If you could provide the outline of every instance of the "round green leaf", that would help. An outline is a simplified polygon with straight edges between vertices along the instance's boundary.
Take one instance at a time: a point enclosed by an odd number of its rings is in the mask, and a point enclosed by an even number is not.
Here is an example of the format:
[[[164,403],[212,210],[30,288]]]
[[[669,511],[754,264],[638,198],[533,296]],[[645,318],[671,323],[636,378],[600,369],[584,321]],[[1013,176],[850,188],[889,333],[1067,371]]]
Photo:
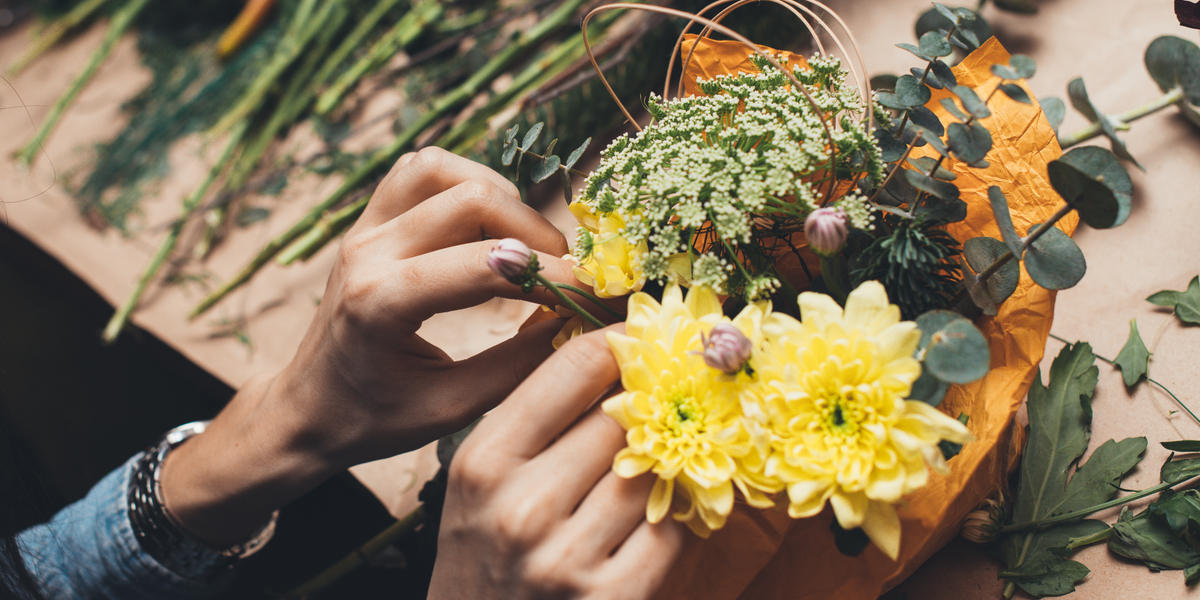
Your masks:
[[[1163,36],[1154,40],[1147,48],[1144,58],[1146,67],[1150,74],[1162,91],[1166,92],[1179,87],[1183,88],[1188,99],[1193,104],[1200,104],[1200,48],[1193,42],[1174,36]]]
[[[935,114],[930,110],[922,105],[909,110],[909,118],[912,123],[926,129],[938,137],[942,136],[945,132],[944,126]]]
[[[504,166],[510,166],[512,163],[518,148],[518,145],[515,139],[506,141],[502,152],[501,161]]]
[[[946,182],[936,180],[924,174],[912,169],[907,169],[904,174],[909,183],[916,188],[933,196],[945,200],[959,200],[960,193],[958,188],[953,184]]]
[[[913,384],[908,399],[922,401],[934,407],[939,406],[944,399],[949,387],[949,383],[937,379],[929,370],[922,365],[922,371],[920,376]]]
[[[988,373],[990,365],[990,354],[986,339],[972,323],[959,315],[946,311],[932,311],[918,318],[918,326],[922,331],[923,342],[929,330],[936,328],[929,336],[924,352],[924,365],[936,378],[950,383],[963,384],[972,382],[981,378]],[[921,319],[926,317],[926,323],[922,326]]]
[[[1013,69],[1006,65],[994,64],[989,68],[993,74],[1007,80],[1018,80],[1020,77]]]
[[[932,73],[926,74],[924,68],[912,67],[909,72],[920,81],[922,75],[925,75],[925,83],[931,88],[935,90],[940,90],[944,88],[941,82]]]
[[[927,61],[931,60],[935,57],[923,54],[920,48],[915,45],[907,43],[897,43],[896,47],[906,50],[922,60]]]
[[[930,31],[922,35],[919,40],[919,45],[920,53],[927,57],[941,57],[950,55],[954,50],[947,40],[945,36],[938,32]]]
[[[908,162],[917,168],[921,172],[928,174],[936,168],[932,175],[935,179],[939,179],[945,181],[953,181],[958,178],[956,174],[941,166],[937,166],[937,160],[931,157],[920,157],[916,158],[909,158]]]
[[[899,101],[894,93],[883,91],[878,91],[874,94],[876,103],[890,109],[897,110],[906,110],[910,107]]]
[[[977,237],[969,239],[963,243],[963,254],[968,264],[975,273],[980,273],[1002,257],[1010,254],[1010,250],[1005,243],[990,237]],[[1020,273],[1018,261],[1010,259],[993,274],[989,278],[986,283],[989,294],[994,304],[1001,304],[1014,293],[1019,283]]]
[[[539,122],[532,126],[530,130],[526,134],[521,144],[521,149],[524,151],[528,151],[537,140],[541,133],[544,127],[544,122]]]
[[[1009,64],[1017,73],[1021,78],[1026,79],[1033,77],[1036,72],[1036,62],[1031,58],[1022,54],[1017,54],[1010,57]]]
[[[948,145],[952,152],[960,159],[969,163],[974,163],[985,158],[987,154],[991,149],[993,144],[991,133],[982,125],[974,121],[969,127],[962,123],[952,123],[948,129]]]
[[[1042,287],[1052,290],[1066,289],[1074,286],[1086,273],[1086,262],[1082,252],[1071,238],[1056,227],[1051,227],[1048,231],[1032,244],[1025,254],[1026,267],[1032,279]]]
[[[908,146],[899,140],[889,131],[885,129],[875,129],[874,136],[881,150],[881,160],[886,163],[898,161],[903,155]]]
[[[569,169],[572,168],[575,164],[582,156],[592,141],[592,137],[588,137],[584,142],[569,154],[567,159],[562,165]]]
[[[1000,90],[1013,100],[1019,102],[1032,105],[1032,100],[1025,90],[1018,85],[1010,83],[999,86]]]
[[[559,168],[561,164],[561,159],[555,155],[550,155],[545,158],[545,160],[535,163],[531,170],[531,176],[534,183],[540,183],[555,173]]]
[[[942,98],[939,103],[951,114],[959,119],[964,121],[971,116],[961,110],[952,98]]]
[[[1059,159],[1048,164],[1048,173],[1051,184],[1060,195],[1079,212],[1081,217],[1089,226],[1102,229],[1118,226],[1126,220],[1131,209],[1132,182],[1123,165],[1112,152],[1098,146],[1082,146],[1070,150]]]
[[[901,104],[908,107],[924,106],[931,98],[931,92],[929,88],[911,75],[904,75],[899,78],[896,85],[895,96],[897,101]]]
[[[988,118],[991,114],[986,105],[971,88],[964,86],[953,86],[948,88],[953,94],[959,98],[962,103],[965,110],[977,119]]]
[[[922,335],[918,345],[918,351],[923,350],[928,347],[936,333],[954,321],[964,319],[963,315],[947,310],[932,310],[924,313],[917,318],[916,323]]]
[[[950,67],[944,62],[940,60],[933,60],[931,68],[931,75],[935,76],[943,86],[953,86],[958,85],[956,77]]]
[[[1058,130],[1065,117],[1066,111],[1065,105],[1062,100],[1056,97],[1048,97],[1040,99],[1040,104],[1049,124],[1057,135]]]

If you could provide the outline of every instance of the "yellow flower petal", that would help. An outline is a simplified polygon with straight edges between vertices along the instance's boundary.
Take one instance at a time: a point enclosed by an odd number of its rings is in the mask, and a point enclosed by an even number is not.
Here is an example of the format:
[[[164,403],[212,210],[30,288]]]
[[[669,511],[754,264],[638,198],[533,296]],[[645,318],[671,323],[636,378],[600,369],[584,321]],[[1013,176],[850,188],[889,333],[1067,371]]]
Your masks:
[[[669,511],[671,506],[674,484],[674,479],[657,479],[652,489],[647,506],[646,517],[648,522],[653,523],[659,523]]]
[[[655,461],[649,457],[632,453],[628,447],[618,452],[614,459],[613,471],[622,478],[632,478],[640,475],[650,470],[653,466]]]
[[[863,521],[861,527],[871,541],[891,559],[896,560],[899,554],[901,531],[901,524],[894,507],[890,504],[882,502],[871,502],[866,517]]]

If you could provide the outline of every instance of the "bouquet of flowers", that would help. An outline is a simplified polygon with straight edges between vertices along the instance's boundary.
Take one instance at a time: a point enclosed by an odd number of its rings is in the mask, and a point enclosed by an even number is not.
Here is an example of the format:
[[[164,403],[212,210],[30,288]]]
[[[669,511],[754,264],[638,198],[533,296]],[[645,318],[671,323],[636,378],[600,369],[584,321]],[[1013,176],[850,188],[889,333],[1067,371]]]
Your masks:
[[[626,478],[652,471],[658,479],[646,510],[649,521],[675,517],[702,537],[721,535],[727,544],[695,544],[681,565],[694,587],[672,591],[682,597],[701,589],[707,597],[776,596],[802,580],[813,594],[877,595],[909,572],[955,533],[964,516],[994,491],[1009,466],[1013,418],[1040,361],[1053,312],[1054,291],[1075,285],[1086,269],[1082,254],[1069,236],[1079,217],[1095,228],[1118,226],[1129,212],[1131,182],[1119,160],[1104,148],[1084,147],[1062,155],[1051,127],[1023,80],[1036,70],[1030,58],[1008,55],[995,40],[979,41],[967,25],[974,13],[936,5],[948,28],[924,34],[918,45],[900,44],[925,63],[897,80],[892,90],[873,92],[861,75],[830,56],[801,57],[755,46],[718,23],[738,2],[713,19],[691,18],[736,40],[718,43],[702,35],[680,39],[685,61],[680,96],[648,98],[649,126],[611,142],[570,208],[580,225],[573,255],[588,307],[628,295],[625,333],[607,335],[622,372],[623,392],[605,401],[603,409],[627,430],[628,446],[617,455],[613,469]],[[579,151],[564,162],[546,152],[533,167],[535,180],[570,171]],[[505,159],[531,152],[537,130],[518,141],[515,127],[505,139]],[[564,329],[563,339],[601,323],[572,302],[579,316]],[[507,270],[513,282],[531,283],[537,261]],[[945,61],[957,48],[977,48],[953,69]]]

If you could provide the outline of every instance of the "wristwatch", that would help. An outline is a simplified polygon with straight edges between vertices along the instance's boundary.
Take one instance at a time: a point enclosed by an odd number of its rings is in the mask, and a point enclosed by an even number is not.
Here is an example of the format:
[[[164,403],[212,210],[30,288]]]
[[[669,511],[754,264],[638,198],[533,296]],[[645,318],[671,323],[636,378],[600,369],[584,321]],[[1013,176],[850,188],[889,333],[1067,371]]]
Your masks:
[[[127,499],[129,518],[135,537],[143,550],[170,571],[185,577],[213,577],[232,568],[241,560],[261,550],[273,536],[279,512],[275,511],[265,525],[248,540],[225,548],[213,548],[196,539],[184,529],[166,507],[161,490],[161,467],[167,455],[176,447],[191,437],[204,432],[209,421],[198,421],[174,428],[149,447],[137,463],[131,480]]]

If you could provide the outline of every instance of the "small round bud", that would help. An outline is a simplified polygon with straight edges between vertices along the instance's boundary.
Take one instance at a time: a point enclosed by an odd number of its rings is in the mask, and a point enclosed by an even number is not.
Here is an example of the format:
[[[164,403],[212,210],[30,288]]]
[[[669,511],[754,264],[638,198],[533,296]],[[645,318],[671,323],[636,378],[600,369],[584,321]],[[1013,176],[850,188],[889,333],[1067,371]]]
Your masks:
[[[994,499],[987,499],[979,509],[968,514],[964,522],[961,534],[967,540],[981,544],[988,544],[995,540],[999,534],[1005,510],[1002,502]]]
[[[519,240],[511,238],[506,238],[499,241],[489,252],[487,258],[488,267],[494,272],[511,282],[518,285],[525,283],[529,276],[528,272],[532,257],[532,251],[527,245]]]
[[[730,323],[720,323],[713,328],[707,337],[701,336],[704,343],[703,357],[706,365],[732,375],[742,370],[752,353],[752,343],[740,330]]]
[[[809,214],[805,221],[804,232],[810,247],[815,253],[821,256],[831,256],[841,251],[846,242],[848,231],[846,214],[841,208],[825,207],[816,210]]]

